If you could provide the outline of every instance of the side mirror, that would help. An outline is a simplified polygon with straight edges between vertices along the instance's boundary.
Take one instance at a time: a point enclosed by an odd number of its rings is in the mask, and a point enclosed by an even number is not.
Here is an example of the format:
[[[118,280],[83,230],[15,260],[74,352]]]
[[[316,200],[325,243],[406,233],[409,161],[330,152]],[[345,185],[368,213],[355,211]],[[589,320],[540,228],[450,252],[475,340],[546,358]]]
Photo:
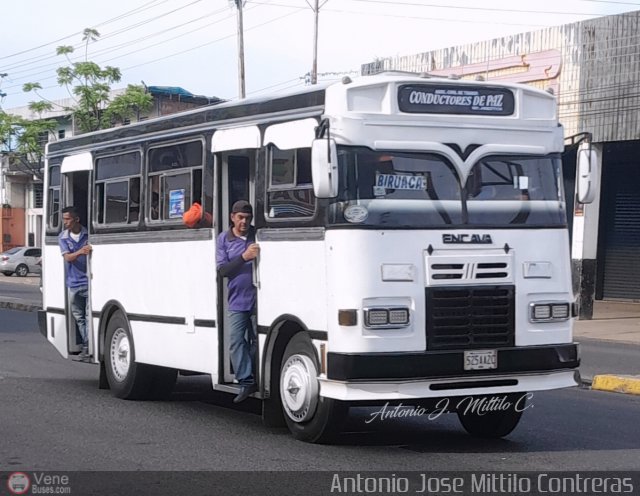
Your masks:
[[[577,200],[581,203],[589,204],[595,200],[598,189],[600,157],[595,149],[591,147],[591,143],[581,143],[578,149],[577,162]]]
[[[333,198],[337,196],[338,192],[338,163],[336,142],[332,139],[317,139],[312,142],[311,158],[312,162],[312,178],[315,196],[318,198]]]

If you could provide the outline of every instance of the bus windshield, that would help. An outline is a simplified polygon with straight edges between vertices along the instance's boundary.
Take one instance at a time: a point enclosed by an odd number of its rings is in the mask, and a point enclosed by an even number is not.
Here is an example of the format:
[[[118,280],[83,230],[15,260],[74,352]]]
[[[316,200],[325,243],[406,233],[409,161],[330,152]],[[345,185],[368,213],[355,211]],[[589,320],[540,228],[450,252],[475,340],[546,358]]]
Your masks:
[[[387,227],[425,228],[443,226],[520,227],[524,226],[547,227],[566,226],[566,215],[562,184],[561,161],[559,155],[541,156],[486,156],[474,165],[466,183],[462,185],[455,167],[443,156],[431,153],[384,152],[354,147],[339,147],[340,188],[338,197],[330,209],[330,223]]]

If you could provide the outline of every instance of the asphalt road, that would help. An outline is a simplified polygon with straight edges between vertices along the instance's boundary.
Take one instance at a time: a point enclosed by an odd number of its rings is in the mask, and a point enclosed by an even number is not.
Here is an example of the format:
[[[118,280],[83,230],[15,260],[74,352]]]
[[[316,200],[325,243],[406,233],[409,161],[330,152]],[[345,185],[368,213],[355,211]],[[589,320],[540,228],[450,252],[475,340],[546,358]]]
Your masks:
[[[180,378],[177,391],[169,402],[136,402],[119,400],[97,387],[98,366],[64,361],[38,332],[35,313],[0,310],[0,470],[310,470],[640,470],[640,431],[637,427],[640,397],[578,389],[536,393],[518,428],[505,440],[477,440],[465,434],[454,416],[446,415],[433,422],[421,417],[368,422],[373,409],[352,409],[347,431],[336,446],[318,446],[295,441],[286,430],[264,428],[258,414],[259,402],[251,400],[241,408],[232,405],[227,396],[210,391],[207,377]]]
[[[603,374],[640,375],[640,345],[629,343],[613,342],[583,338],[578,339],[580,343],[581,363],[580,369],[583,379],[590,380],[594,375]]]
[[[20,278],[14,275],[10,276],[0,275],[0,294],[3,301],[26,305],[41,306],[42,302],[42,295],[39,288],[40,279],[40,275],[33,275],[31,274],[24,278]]]

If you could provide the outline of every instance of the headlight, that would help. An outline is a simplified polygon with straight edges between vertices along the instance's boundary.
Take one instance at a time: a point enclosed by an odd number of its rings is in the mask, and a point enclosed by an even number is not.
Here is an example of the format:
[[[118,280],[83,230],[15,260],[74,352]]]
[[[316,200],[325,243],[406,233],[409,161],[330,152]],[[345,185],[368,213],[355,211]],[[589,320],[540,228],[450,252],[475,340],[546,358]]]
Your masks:
[[[410,322],[410,312],[408,308],[399,308],[364,308],[364,325],[368,328],[395,328],[408,326]]]
[[[389,309],[389,323],[395,325],[408,325],[409,321],[409,310],[405,308],[401,308],[397,309]]]
[[[563,302],[546,302],[542,303],[530,303],[530,322],[547,322],[564,321],[570,319],[570,307],[569,303]]]

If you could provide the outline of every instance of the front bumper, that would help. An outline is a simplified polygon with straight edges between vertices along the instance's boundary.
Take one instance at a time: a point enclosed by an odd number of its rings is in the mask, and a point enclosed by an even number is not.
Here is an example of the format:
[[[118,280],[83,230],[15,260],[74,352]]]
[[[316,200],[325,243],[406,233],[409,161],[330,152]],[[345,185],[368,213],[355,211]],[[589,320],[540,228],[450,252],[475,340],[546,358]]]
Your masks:
[[[521,373],[535,373],[577,368],[580,364],[578,343],[520,347],[498,348],[498,366],[494,370],[464,371],[464,351],[439,351],[388,353],[363,353],[361,354],[328,352],[327,357],[327,379],[341,381],[412,380],[452,377],[463,378]]]
[[[581,385],[578,370],[568,370],[538,374],[515,374],[503,376],[480,377],[466,378],[400,381],[342,382],[320,378],[320,396],[348,402],[359,402],[363,403],[383,401],[404,401],[408,403],[414,400],[482,395],[498,395],[511,393],[540,391],[557,389]]]
[[[386,401],[488,394],[500,394],[548,390],[576,386],[581,382],[577,368],[580,363],[578,344],[569,344],[502,348],[498,349],[498,367],[493,370],[465,371],[463,363],[464,351],[447,351],[408,353],[377,353],[361,354],[327,353],[327,375],[320,377],[321,395],[344,401]]]

